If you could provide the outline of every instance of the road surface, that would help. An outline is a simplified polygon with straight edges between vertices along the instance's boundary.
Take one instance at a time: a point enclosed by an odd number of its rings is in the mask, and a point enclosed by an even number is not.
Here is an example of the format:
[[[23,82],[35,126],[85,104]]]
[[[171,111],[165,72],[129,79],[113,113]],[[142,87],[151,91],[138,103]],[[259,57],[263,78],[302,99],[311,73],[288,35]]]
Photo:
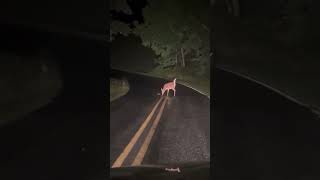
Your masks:
[[[8,29],[2,29],[5,33],[1,33],[6,41],[1,42],[1,50],[13,53],[21,56],[21,64],[31,61],[34,56],[42,53],[42,48],[48,49],[52,60],[57,61],[63,82],[63,89],[59,95],[55,98],[46,106],[36,111],[29,114],[13,123],[0,127],[0,179],[4,180],[23,179],[44,179],[48,180],[67,179],[106,179],[106,167],[108,135],[106,130],[108,117],[106,109],[107,98],[106,73],[106,67],[105,42],[69,36],[64,34],[55,34],[38,31],[33,31],[11,27]]]
[[[292,102],[272,91],[262,86],[219,69],[215,69],[214,74],[213,103],[214,109],[213,116],[214,124],[211,133],[213,137],[213,145],[215,153],[215,170],[216,176],[232,177],[249,176],[253,179],[267,179],[271,176],[277,176],[270,179],[285,179],[280,176],[287,176],[294,177],[305,176],[300,179],[314,179],[306,176],[320,176],[320,120],[307,109]]]
[[[164,83],[169,82],[165,80],[115,71],[113,75],[118,74],[127,78],[130,86],[128,94],[114,101],[110,105],[110,164],[116,167],[146,164],[166,164],[195,161],[210,161],[210,100],[205,96],[193,90],[178,84],[176,87],[176,95],[174,98],[172,91],[168,98],[160,96],[160,89]],[[144,128],[139,131],[146,121],[149,123]],[[158,115],[158,123],[152,128],[151,127],[157,119]],[[150,118],[148,121],[148,115],[151,113]],[[141,132],[139,137],[136,132]],[[155,129],[153,134],[149,132]],[[149,139],[149,143],[144,143],[148,141],[144,139]],[[119,164],[119,156],[122,160]],[[154,109],[154,114],[150,112]],[[131,148],[128,148],[128,143]]]

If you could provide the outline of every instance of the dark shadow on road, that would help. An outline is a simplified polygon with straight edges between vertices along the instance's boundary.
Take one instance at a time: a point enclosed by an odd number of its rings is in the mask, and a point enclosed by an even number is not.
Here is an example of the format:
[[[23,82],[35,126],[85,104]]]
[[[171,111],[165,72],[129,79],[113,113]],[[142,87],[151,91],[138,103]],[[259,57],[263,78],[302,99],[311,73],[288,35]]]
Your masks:
[[[320,159],[319,151],[320,149],[319,134],[320,122],[308,109],[297,104],[262,86],[250,81],[219,69],[215,69],[214,73],[213,106],[214,110],[213,117],[216,127],[210,131],[215,134],[214,142],[215,156],[215,171],[218,176],[227,176],[231,177],[248,176],[288,176],[319,175]]]
[[[0,34],[10,41],[12,46],[7,46],[6,41],[2,43],[2,47],[6,47],[13,53],[24,55],[28,55],[28,52],[24,52],[25,48],[37,51],[41,48],[49,49],[57,63],[61,71],[61,75],[63,79],[63,88],[60,94],[51,101],[48,105],[37,110],[18,120],[14,123],[1,127],[0,132],[0,179],[22,179],[26,178],[37,179],[105,179],[107,155],[105,154],[108,142],[107,127],[107,115],[106,108],[108,91],[107,86],[106,68],[107,64],[106,43],[88,39],[84,39],[60,33],[39,32],[28,29],[24,29],[20,26],[14,31],[5,31],[8,29],[0,29],[5,32]],[[31,41],[19,43],[25,38]]]

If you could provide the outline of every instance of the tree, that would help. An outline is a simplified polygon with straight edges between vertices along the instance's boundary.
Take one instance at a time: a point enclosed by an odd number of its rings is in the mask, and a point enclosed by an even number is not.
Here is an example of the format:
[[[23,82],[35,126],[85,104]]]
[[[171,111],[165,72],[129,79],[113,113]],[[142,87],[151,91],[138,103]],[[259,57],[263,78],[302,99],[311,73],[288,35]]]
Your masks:
[[[144,24],[135,25],[135,28],[130,29],[127,25],[117,21],[112,22],[111,26],[112,34],[117,33],[121,33],[125,35],[132,33],[140,37],[141,37],[143,45],[152,49],[158,57],[155,61],[162,67],[175,66],[179,66],[183,67],[187,66],[187,62],[196,62],[200,64],[208,64],[209,58],[209,30],[208,26],[209,6],[209,2],[204,0],[198,1],[172,0],[149,0],[149,5],[143,11],[145,22]]]

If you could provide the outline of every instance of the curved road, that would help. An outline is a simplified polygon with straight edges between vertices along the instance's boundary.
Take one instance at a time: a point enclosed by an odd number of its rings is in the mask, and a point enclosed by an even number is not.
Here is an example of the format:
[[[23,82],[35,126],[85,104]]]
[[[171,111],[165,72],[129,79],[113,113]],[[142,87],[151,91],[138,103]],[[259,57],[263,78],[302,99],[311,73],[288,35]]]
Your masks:
[[[250,176],[254,179],[266,179],[271,176],[278,176],[270,179],[283,179],[283,176],[298,177],[302,179],[314,179],[306,176],[320,176],[320,120],[306,108],[298,105],[290,101],[276,93],[260,85],[220,69],[214,69],[213,103],[214,109],[213,115],[214,119],[214,129],[210,129],[213,136],[215,156],[215,172],[216,176],[231,177]]]
[[[176,95],[174,98],[172,91],[167,100],[164,98],[155,109],[152,117],[137,140],[132,143],[130,152],[125,150],[146,120],[148,116],[161,97],[158,93],[160,93],[160,89],[166,81],[160,79],[116,71],[114,71],[111,76],[123,76],[128,79],[130,87],[128,94],[110,103],[110,159],[110,164],[113,165],[122,154],[127,152],[123,162],[114,167],[144,164],[166,164],[195,161],[210,161],[210,100],[206,97],[193,90],[178,84],[176,87]],[[140,164],[134,164],[135,160],[139,153],[140,149],[144,149],[143,158],[140,158]],[[159,122],[156,126],[153,136],[149,134],[152,125],[158,117]],[[148,138],[152,140],[144,146],[144,142]],[[163,106],[163,110],[161,112],[161,106]]]
[[[102,179],[106,179],[106,167],[108,135],[106,130],[107,124],[107,112],[105,108],[107,100],[106,71],[106,61],[105,42],[71,36],[63,33],[50,33],[26,28],[10,27],[0,29],[5,40],[1,42],[1,50],[20,55],[22,64],[26,61],[32,61],[32,57],[42,52],[42,48],[48,49],[50,53],[50,58],[56,61],[59,66],[63,83],[63,91],[47,105],[10,124],[0,127],[0,179],[6,180],[21,179],[44,179],[48,180],[67,179],[90,179],[94,180]]]
[[[210,113],[209,100],[204,96],[183,86],[177,85],[177,96],[159,101],[160,97],[158,94],[164,81],[159,79],[127,74],[131,88],[128,94],[110,104],[111,117],[110,126],[110,164],[114,163],[124,150],[155,105],[160,102],[153,114],[151,121],[146,127],[126,158],[122,165],[130,165],[136,158],[137,152],[142,152],[143,158],[142,164],[157,164],[209,160],[210,144],[210,139],[214,142],[213,147],[214,155],[216,176],[320,176],[320,121],[308,110],[257,84],[223,71],[214,69],[213,100],[214,112]],[[106,163],[107,156],[106,151],[107,134],[105,130],[107,126],[105,105],[107,97],[105,83],[105,42],[97,43],[90,40],[80,40],[74,37],[67,38],[60,36],[43,36],[37,44],[44,43],[44,46],[51,49],[56,59],[60,60],[61,69],[64,82],[64,92],[45,107],[8,126],[0,128],[0,179],[23,179],[27,178],[38,179],[105,179]],[[149,144],[142,140],[150,134],[151,127],[157,118],[159,121]],[[5,34],[11,41],[15,36],[17,40],[29,36],[24,34],[19,36]],[[39,51],[28,43],[18,48],[31,47],[31,50]],[[140,151],[141,144],[148,148],[143,148],[146,152]],[[212,117],[213,123],[209,122],[209,113]],[[92,59],[104,59],[101,63]],[[312,179],[306,177],[302,179]]]

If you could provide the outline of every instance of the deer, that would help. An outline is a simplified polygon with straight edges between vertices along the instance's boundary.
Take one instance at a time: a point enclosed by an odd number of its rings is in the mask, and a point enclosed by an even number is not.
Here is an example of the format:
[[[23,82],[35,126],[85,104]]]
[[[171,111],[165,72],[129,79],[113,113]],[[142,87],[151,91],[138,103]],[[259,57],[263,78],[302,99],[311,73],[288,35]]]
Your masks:
[[[165,92],[166,90],[167,92],[167,97],[169,93],[169,90],[173,90],[174,92],[174,97],[176,92],[175,86],[176,88],[176,78],[171,82],[169,82],[163,85],[163,88],[161,88],[161,92],[162,96]]]

